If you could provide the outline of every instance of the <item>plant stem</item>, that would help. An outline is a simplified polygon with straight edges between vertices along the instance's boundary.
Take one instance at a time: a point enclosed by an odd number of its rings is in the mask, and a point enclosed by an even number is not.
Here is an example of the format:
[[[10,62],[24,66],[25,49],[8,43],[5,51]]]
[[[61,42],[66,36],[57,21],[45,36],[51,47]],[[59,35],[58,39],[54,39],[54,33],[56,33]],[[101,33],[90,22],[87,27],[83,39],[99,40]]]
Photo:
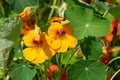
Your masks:
[[[54,0],[53,3],[52,8],[48,17],[48,20],[50,20],[54,12],[57,0]]]
[[[57,80],[61,80],[62,71],[61,73],[62,67],[62,53],[58,53],[57,55],[56,53],[56,59],[58,67],[58,71]]]
[[[64,66],[64,70],[67,66],[67,65],[74,55],[75,52],[72,48],[73,52],[73,53],[70,57],[66,62]]]
[[[118,59],[120,59],[120,55],[119,57],[116,57],[111,60],[108,64],[108,65],[112,63],[114,61]]]
[[[111,80],[113,80],[116,75],[120,72],[120,69],[112,76]]]
[[[105,17],[108,12],[108,10],[106,10],[103,15],[102,17]]]

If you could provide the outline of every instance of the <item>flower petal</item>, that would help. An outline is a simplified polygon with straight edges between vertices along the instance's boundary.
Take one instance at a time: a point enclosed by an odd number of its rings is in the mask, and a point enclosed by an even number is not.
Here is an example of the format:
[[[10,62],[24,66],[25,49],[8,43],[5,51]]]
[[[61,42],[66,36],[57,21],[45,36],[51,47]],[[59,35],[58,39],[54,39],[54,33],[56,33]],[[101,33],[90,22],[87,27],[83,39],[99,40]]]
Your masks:
[[[26,35],[25,35],[24,39],[23,39],[26,46],[34,46],[33,39],[34,41],[34,35],[33,37],[34,31],[35,30],[30,30],[32,31],[28,31],[30,32]]]
[[[73,37],[75,36],[69,35],[68,34],[67,39],[66,41],[69,47],[69,48],[73,48],[77,45],[78,41],[77,38]]]
[[[60,48],[61,44],[61,43],[59,39],[53,39],[49,37],[47,40],[48,40],[48,45],[54,49],[56,49]]]
[[[22,20],[26,20],[26,17],[27,19],[32,12],[33,7],[26,7],[23,12],[20,13],[19,16]]]
[[[38,49],[39,51],[36,56],[36,58],[31,62],[37,64],[42,63],[47,60],[47,57],[43,49]]]
[[[44,52],[44,54],[45,54],[47,59],[50,59],[55,53],[55,51],[51,48],[48,46],[47,46],[43,48]]]
[[[120,36],[120,21],[118,22],[117,31],[117,36]]]
[[[57,32],[58,30],[59,32],[62,27],[63,26],[59,23],[57,22],[53,22],[55,23],[52,23],[48,30],[48,35],[55,37],[56,36],[56,32]]]
[[[69,25],[71,24],[65,24],[67,25],[63,25],[63,31],[64,29],[67,33],[68,34],[73,35],[73,28]]]
[[[57,50],[57,52],[66,52],[68,48],[68,44],[66,40],[67,39],[63,39],[62,41],[61,39],[61,45],[60,49]],[[70,44],[70,43],[69,42],[69,44]]]
[[[37,56],[37,54],[34,48],[25,48],[23,51],[23,56],[24,56],[26,60],[30,61],[34,60]]]

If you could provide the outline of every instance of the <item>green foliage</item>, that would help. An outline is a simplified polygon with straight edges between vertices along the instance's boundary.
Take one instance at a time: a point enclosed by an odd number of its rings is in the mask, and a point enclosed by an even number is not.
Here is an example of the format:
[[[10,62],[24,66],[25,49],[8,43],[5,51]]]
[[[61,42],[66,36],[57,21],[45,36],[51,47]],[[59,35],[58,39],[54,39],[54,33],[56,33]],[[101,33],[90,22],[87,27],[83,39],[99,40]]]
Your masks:
[[[9,16],[10,12],[10,8],[9,4],[6,0],[2,0],[2,4],[4,9],[4,16],[7,17]]]
[[[0,28],[3,24],[7,19],[8,18],[0,18]]]
[[[14,53],[14,55],[16,58],[23,57],[22,52],[22,47],[20,43],[15,43],[13,48],[14,50],[15,55]]]
[[[75,4],[74,0],[65,0],[65,1],[69,6],[67,7],[71,6],[74,6]]]
[[[14,44],[13,41],[10,41],[6,39],[0,39],[0,44],[1,42],[0,47],[0,52],[8,48],[9,48]]]
[[[97,80],[95,79],[100,80],[105,80],[106,74],[106,70],[104,69],[106,69],[105,65],[98,61],[94,60],[81,60],[77,62],[72,65],[68,70],[68,80]]]
[[[6,38],[12,41],[18,41],[18,39],[20,36],[20,32],[22,28],[21,21],[17,18],[13,18],[15,19],[10,19],[6,20],[2,26],[0,28],[0,38]],[[16,32],[17,30],[17,34]]]
[[[20,36],[22,27],[21,23],[22,24],[20,20],[18,19],[13,20],[13,23],[8,25],[12,25],[11,28],[12,30],[8,36],[6,36],[6,38],[12,41],[17,42],[20,40]],[[16,32],[17,30],[17,34]],[[11,21],[12,21],[12,20],[11,19]],[[15,21],[15,22],[14,23],[14,21]]]
[[[17,13],[23,12],[22,11],[26,8],[24,7],[33,6],[38,6],[39,2],[39,0],[6,0],[9,2],[11,9],[12,10]]]
[[[85,55],[87,59],[90,59],[95,60],[99,59],[99,58],[102,53],[102,44],[100,39],[98,38],[92,37],[88,37],[84,39],[85,40],[80,41],[80,46],[82,51],[84,55],[84,57]]]
[[[109,28],[109,21],[107,19],[101,18],[97,16],[94,15],[92,10],[90,9],[84,8],[77,6],[73,6],[75,7],[68,8],[65,13],[65,17],[69,20],[70,20],[70,22],[72,26],[74,29],[74,33],[76,37],[80,40],[83,39],[88,36],[92,36],[99,37],[107,35]]]
[[[75,54],[74,50],[68,50],[68,51],[64,53],[62,59],[63,57],[62,62],[62,64],[67,64],[65,63],[69,64],[72,64],[77,61],[77,58],[73,55],[75,55],[74,52]]]
[[[12,65],[9,70],[10,74],[14,79],[15,80],[33,80],[34,75],[35,77],[36,72],[35,68],[31,67],[29,67],[31,66],[27,64],[27,63],[23,61],[19,61],[13,64]]]
[[[4,78],[5,74],[4,70],[0,69],[0,79],[3,78]]]
[[[119,14],[120,10],[120,5],[118,6],[112,7],[109,11],[115,18],[119,18],[120,20],[120,12]]]

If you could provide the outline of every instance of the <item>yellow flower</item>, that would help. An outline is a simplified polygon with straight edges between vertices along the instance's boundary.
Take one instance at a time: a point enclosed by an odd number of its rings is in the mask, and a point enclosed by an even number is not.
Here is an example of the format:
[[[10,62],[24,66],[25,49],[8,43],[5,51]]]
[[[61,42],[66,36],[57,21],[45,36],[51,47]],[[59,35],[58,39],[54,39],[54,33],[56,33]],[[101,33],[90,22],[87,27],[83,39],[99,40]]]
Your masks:
[[[48,22],[51,23],[56,22],[60,22],[64,20],[63,18],[58,17],[55,17],[51,18],[52,19]]]
[[[73,31],[73,30],[71,26],[70,27],[70,23],[69,25],[68,23],[63,25],[62,23],[65,23],[64,21],[61,21],[61,23],[59,22],[52,22],[51,25],[48,30],[48,36],[49,34],[48,41],[49,45],[58,52],[66,52],[68,48],[73,48],[77,45],[78,41],[77,40],[75,36],[74,38]]]
[[[13,57],[13,61],[17,61],[18,60],[17,57]]]
[[[36,28],[34,29],[36,30],[31,30],[24,38],[24,42],[26,46],[29,46],[23,50],[23,55],[25,58],[27,60],[31,62],[36,64],[41,63],[42,63],[52,57],[55,53],[55,51],[51,48],[48,46],[46,38],[47,36],[45,33],[40,31],[38,27]]]
[[[31,15],[32,11],[32,9],[35,7],[26,7],[23,12],[20,13],[19,16],[22,20],[25,20]]]

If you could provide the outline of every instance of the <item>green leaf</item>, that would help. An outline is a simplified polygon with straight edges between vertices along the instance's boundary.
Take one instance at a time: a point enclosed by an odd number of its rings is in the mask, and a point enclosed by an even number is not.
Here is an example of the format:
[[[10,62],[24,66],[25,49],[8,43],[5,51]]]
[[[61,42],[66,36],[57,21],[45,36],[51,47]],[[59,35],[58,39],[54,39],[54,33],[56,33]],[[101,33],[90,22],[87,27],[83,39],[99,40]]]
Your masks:
[[[71,6],[75,5],[74,0],[65,0],[66,3]],[[69,7],[69,6],[68,5],[68,7]]]
[[[8,18],[0,18],[0,28],[2,26],[7,19]]]
[[[92,60],[81,60],[77,62],[72,65],[68,70],[68,76],[67,74],[68,80],[105,80],[106,74],[106,70],[104,69],[106,69],[104,64],[98,61]]]
[[[7,23],[5,24],[8,24],[8,27],[10,31],[10,34],[5,37],[10,40],[15,42],[18,41],[19,41],[20,36],[22,27],[23,27],[22,23],[19,18],[15,18],[13,19],[9,19],[11,20]]]
[[[110,5],[105,2],[97,0],[95,0],[95,7],[93,7],[99,11],[105,11],[110,9],[113,5]]]
[[[10,70],[9,69],[10,74],[14,79],[15,80],[33,80],[34,75],[35,77],[36,72],[35,68],[28,67],[30,66],[26,63],[22,61],[21,61],[19,62],[18,62],[12,65],[13,66],[9,68]]]
[[[99,59],[99,58],[102,53],[102,44],[100,39],[98,38],[92,37],[88,37],[86,38],[82,41],[80,43],[81,49],[83,53],[86,57],[88,59],[95,60]]]
[[[8,0],[9,4],[10,4],[11,8],[14,12],[19,13],[23,11],[25,7],[34,6],[38,6],[39,4],[39,0]]]
[[[72,64],[77,61],[77,59],[74,55],[75,51],[71,50],[66,51],[68,52],[63,53],[63,55],[62,59],[63,57],[62,62],[64,64]]]
[[[14,48],[14,52],[15,54],[14,55],[16,58],[23,57],[22,52],[22,47],[20,43],[19,41],[19,43],[15,43]]]
[[[10,8],[8,2],[6,0],[2,0],[2,2],[4,10],[4,14],[7,18],[9,16],[10,12]]]
[[[10,41],[6,39],[0,39],[0,53],[3,49],[4,50],[11,47],[14,43],[12,42],[14,41]]]
[[[11,18],[13,19],[9,19],[6,21],[5,22],[0,28],[0,38],[6,38],[12,41],[14,41],[14,42],[19,40],[20,32],[22,28],[22,25],[20,24],[22,24],[20,20],[17,18]]]
[[[5,71],[4,70],[0,68],[0,79],[5,77]]]
[[[71,21],[70,22],[71,25],[74,29],[74,33],[76,37],[80,40],[83,39],[88,36],[92,36],[99,37],[104,36],[108,34],[109,26],[109,22],[108,20],[94,15],[92,9],[83,8],[78,6],[73,6],[75,7],[68,8],[65,12],[65,18],[66,18]]]
[[[120,20],[120,4],[119,6],[111,7],[113,8],[109,9],[109,11],[115,18],[119,18]]]

